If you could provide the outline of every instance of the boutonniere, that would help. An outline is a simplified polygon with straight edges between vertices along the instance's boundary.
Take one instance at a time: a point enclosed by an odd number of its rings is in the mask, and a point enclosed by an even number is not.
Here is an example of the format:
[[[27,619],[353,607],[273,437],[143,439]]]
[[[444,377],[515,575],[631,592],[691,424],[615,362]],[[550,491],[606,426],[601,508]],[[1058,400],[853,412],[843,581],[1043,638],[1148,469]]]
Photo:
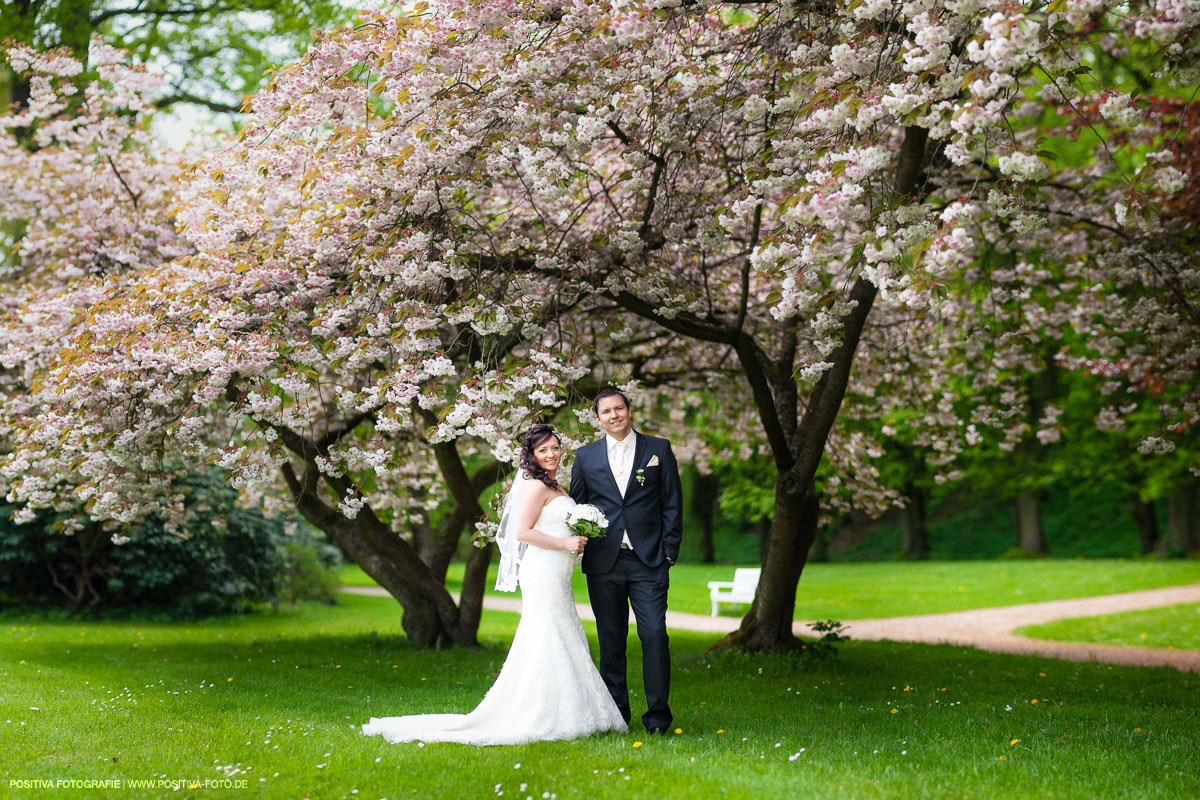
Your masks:
[[[639,485],[644,485],[645,479],[644,468],[639,468],[636,472],[636,479]]]

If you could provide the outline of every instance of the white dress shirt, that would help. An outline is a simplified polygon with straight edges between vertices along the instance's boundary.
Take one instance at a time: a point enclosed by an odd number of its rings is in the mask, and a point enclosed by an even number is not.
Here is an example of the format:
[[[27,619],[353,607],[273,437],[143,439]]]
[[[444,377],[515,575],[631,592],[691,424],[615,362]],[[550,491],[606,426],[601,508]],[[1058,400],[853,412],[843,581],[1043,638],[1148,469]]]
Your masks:
[[[605,438],[609,465],[622,497],[624,497],[630,476],[634,460],[636,444],[636,433],[631,429],[628,435],[622,440],[618,440],[607,434]],[[632,549],[627,531],[622,531],[622,544]]]

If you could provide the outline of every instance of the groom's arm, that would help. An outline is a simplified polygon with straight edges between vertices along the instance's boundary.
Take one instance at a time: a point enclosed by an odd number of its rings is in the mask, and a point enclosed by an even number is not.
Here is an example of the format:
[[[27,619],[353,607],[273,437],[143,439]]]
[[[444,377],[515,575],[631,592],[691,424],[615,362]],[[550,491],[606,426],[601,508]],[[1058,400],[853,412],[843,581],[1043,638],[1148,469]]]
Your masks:
[[[664,555],[672,564],[677,560],[682,536],[682,496],[681,483],[677,463],[668,441],[662,461],[662,475],[660,483],[662,516],[662,538]]]
[[[570,481],[569,492],[570,497],[578,504],[584,504],[588,503],[588,495],[587,486],[583,474],[581,453],[577,450],[572,466]]]

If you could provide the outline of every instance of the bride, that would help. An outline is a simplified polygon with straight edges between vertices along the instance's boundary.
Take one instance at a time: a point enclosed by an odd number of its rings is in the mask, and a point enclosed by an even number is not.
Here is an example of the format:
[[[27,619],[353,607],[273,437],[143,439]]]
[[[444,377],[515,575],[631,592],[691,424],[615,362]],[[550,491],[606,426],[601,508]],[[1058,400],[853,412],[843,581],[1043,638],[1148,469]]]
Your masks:
[[[586,638],[573,601],[571,576],[587,538],[571,535],[565,518],[575,503],[554,479],[562,456],[561,439],[551,426],[537,423],[522,438],[520,465],[504,504],[497,540],[502,555],[496,589],[512,592],[519,583],[522,593],[522,614],[508,655],[496,680],[480,704],[469,714],[435,714],[374,718],[362,726],[364,735],[379,735],[391,742],[417,741],[496,745],[568,739],[610,730],[627,731],[627,727],[593,663]]]

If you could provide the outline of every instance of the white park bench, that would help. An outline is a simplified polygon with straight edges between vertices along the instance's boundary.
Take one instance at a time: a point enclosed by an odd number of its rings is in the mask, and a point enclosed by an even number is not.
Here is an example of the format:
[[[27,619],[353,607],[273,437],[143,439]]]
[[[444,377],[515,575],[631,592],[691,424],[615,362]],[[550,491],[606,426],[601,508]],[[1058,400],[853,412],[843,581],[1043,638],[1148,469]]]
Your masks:
[[[736,568],[733,581],[711,581],[707,584],[710,590],[710,596],[712,604],[712,617],[718,616],[718,603],[752,603],[760,576],[761,568]]]

